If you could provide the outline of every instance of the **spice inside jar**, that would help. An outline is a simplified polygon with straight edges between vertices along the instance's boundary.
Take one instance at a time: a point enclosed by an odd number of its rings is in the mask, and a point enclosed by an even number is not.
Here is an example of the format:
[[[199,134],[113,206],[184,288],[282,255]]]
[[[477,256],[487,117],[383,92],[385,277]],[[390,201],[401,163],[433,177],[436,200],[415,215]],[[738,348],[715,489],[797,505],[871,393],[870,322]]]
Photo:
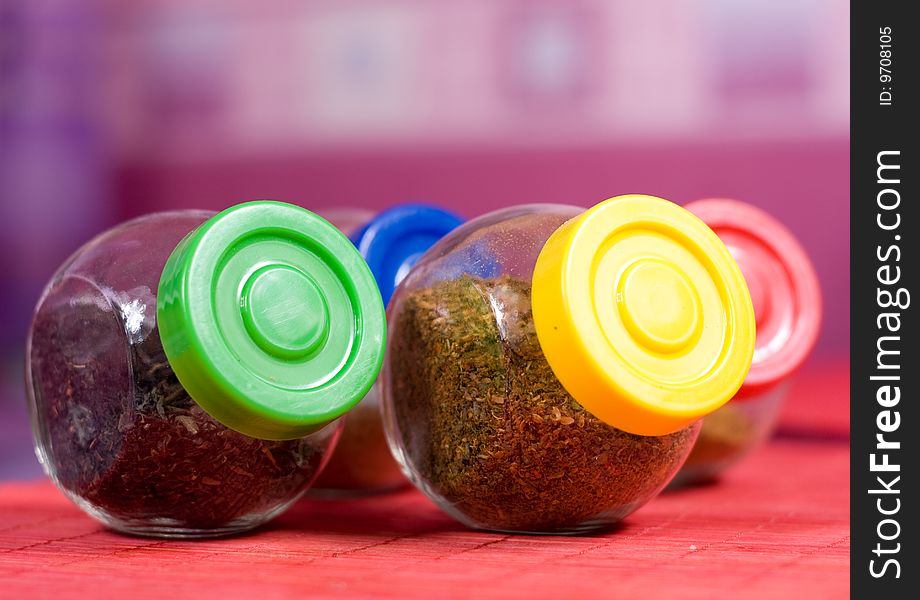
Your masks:
[[[753,344],[751,304],[736,264],[711,230],[675,205],[652,197],[632,196],[609,200],[588,211],[565,206],[525,206],[486,215],[463,226],[430,250],[398,289],[390,305],[391,336],[383,374],[385,423],[392,448],[412,481],[448,513],[469,526],[492,530],[538,533],[574,533],[616,523],[660,492],[681,465],[698,434],[699,418],[725,402],[738,387],[748,367]],[[688,287],[686,271],[695,276],[719,273],[717,282],[708,276]],[[559,265],[588,265],[584,272],[562,274]],[[612,290],[605,299],[585,291],[597,288]],[[708,320],[721,323],[721,331],[704,331]],[[699,383],[684,384],[690,372],[697,372]],[[648,230],[650,221],[671,236]],[[670,344],[672,357],[659,349]],[[563,299],[572,307],[559,309]]]
[[[130,361],[136,375],[135,390],[121,404],[110,401],[123,393],[125,373],[113,369],[104,352],[122,352],[123,348],[109,349],[83,363],[70,362],[88,341],[86,336],[105,314],[93,307],[82,314],[73,310],[40,313],[34,326],[32,353],[33,376],[39,377],[47,404],[41,406],[50,447],[43,451],[45,464],[53,465],[54,477],[70,496],[116,528],[154,535],[164,525],[191,532],[230,533],[252,516],[276,510],[279,498],[296,498],[316,476],[339,430],[338,421],[318,433],[288,442],[252,438],[225,427],[203,410],[180,384],[163,353],[156,329],[142,342],[132,347]]]
[[[794,373],[807,358],[816,343],[821,323],[821,295],[817,276],[806,252],[789,229],[763,210],[740,201],[728,199],[708,199],[689,203],[686,208],[698,216],[720,236],[738,263],[744,275],[751,295],[757,332],[755,351],[751,368],[741,388],[730,402],[704,419],[699,438],[685,465],[674,480],[674,486],[716,480],[728,469],[769,438],[777,420]]]
[[[393,291],[426,250],[463,222],[461,218],[436,206],[421,204],[400,204],[375,215],[360,209],[339,208],[319,211],[320,215],[327,219],[350,238],[368,262],[380,290],[384,305],[388,303]],[[379,386],[374,386],[364,399],[348,414],[342,433],[330,460],[311,489],[312,496],[336,497],[380,493],[398,489],[408,484],[388,447],[381,418]]]
[[[407,294],[394,329],[399,333],[389,348],[393,355],[391,369],[404,375],[394,380],[392,394],[401,400],[394,411],[400,432],[406,432],[418,475],[430,491],[449,501],[452,511],[471,524],[498,522],[501,529],[517,530],[576,531],[619,519],[634,511],[639,500],[654,496],[679,467],[693,444],[698,428],[694,425],[660,437],[630,434],[605,423],[579,405],[555,377],[540,348],[531,313],[530,282],[514,278],[477,279],[464,277]],[[424,434],[416,436],[420,424],[425,424]]]
[[[193,211],[149,215],[110,230],[80,249],[51,280],[37,307],[30,332],[27,354],[27,384],[39,458],[54,482],[79,506],[111,527],[133,534],[179,537],[214,536],[242,531],[263,523],[286,508],[304,492],[322,468],[341,428],[338,417],[355,404],[372,384],[381,360],[384,330],[383,311],[369,270],[346,238],[308,211],[282,203],[260,202],[236,206],[217,215]],[[331,330],[317,336],[316,302],[347,298],[319,327]],[[327,387],[330,364],[338,366],[336,384]],[[348,344],[327,342],[332,332]],[[360,328],[354,326],[356,313],[362,316]]]

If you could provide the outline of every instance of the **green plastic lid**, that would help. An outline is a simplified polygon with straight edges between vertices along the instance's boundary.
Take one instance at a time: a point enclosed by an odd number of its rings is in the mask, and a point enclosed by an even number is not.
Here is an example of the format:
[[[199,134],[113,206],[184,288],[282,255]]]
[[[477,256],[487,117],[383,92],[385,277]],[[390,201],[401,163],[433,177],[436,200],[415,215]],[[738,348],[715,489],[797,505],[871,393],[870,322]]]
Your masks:
[[[256,438],[279,440],[303,437],[335,419],[359,402],[373,385],[382,364],[386,326],[383,302],[371,272],[353,244],[331,224],[303,208],[279,202],[257,201],[234,206],[216,215],[186,236],[170,255],[159,281],[157,314],[162,344],[176,376],[191,396],[208,413],[227,427]]]

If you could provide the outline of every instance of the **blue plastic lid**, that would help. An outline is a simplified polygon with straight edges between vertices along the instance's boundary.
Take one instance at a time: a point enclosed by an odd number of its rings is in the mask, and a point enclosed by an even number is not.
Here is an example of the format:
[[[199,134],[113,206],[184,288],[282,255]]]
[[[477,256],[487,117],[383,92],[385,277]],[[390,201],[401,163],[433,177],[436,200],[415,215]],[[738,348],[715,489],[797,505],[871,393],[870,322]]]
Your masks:
[[[448,233],[464,222],[459,216],[436,207],[422,204],[403,204],[382,212],[352,235],[352,240],[370,267],[379,287],[385,306],[396,287],[422,255],[426,251]]]

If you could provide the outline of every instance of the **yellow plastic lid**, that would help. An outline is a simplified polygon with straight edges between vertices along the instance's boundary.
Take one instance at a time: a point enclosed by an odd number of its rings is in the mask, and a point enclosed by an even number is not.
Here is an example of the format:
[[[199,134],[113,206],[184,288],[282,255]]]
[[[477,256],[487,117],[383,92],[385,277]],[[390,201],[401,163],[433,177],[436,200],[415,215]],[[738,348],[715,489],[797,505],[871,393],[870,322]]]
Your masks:
[[[659,197],[628,195],[608,199],[559,227],[544,245],[534,269],[532,297],[534,324],[543,351],[554,373],[569,393],[587,410],[605,422],[627,432],[643,435],[663,435],[679,430],[720,407],[740,388],[750,367],[755,343],[755,320],[750,296],[741,271],[724,244],[710,228],[688,211]]]

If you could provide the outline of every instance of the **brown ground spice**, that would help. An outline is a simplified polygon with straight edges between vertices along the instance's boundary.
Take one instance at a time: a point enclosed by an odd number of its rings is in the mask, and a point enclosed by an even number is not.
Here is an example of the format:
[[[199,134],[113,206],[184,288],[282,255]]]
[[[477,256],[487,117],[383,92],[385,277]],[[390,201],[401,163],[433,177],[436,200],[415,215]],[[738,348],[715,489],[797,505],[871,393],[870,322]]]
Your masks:
[[[532,320],[529,282],[509,277],[482,279],[465,276],[406,294],[395,317],[390,353],[393,410],[407,456],[429,493],[442,497],[444,508],[469,525],[491,529],[536,532],[575,531],[618,521],[656,494],[677,471],[694,441],[698,425],[659,438],[629,434],[604,423],[582,408],[557,381],[540,348]]]
[[[361,402],[347,414],[344,428],[332,456],[311,489],[311,496],[332,496],[370,494],[393,490],[408,485],[387,444],[379,408],[379,387],[375,386]]]
[[[704,418],[698,439],[685,464],[685,468],[722,463],[736,458],[753,444],[758,434],[754,423],[747,417],[745,413],[729,403]]]

